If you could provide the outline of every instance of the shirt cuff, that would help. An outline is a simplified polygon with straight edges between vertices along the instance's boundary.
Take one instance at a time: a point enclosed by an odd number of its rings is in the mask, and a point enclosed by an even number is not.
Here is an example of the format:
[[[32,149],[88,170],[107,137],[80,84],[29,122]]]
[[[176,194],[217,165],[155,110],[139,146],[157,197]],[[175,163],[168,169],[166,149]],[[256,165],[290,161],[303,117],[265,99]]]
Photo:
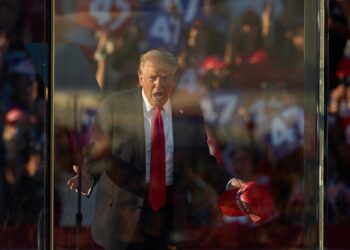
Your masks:
[[[94,180],[92,176],[90,176],[91,184],[91,186],[87,192],[86,196],[90,197],[89,196],[91,195],[94,184]]]
[[[230,187],[231,183],[233,179],[234,178],[230,179],[226,185],[226,191],[230,189]]]

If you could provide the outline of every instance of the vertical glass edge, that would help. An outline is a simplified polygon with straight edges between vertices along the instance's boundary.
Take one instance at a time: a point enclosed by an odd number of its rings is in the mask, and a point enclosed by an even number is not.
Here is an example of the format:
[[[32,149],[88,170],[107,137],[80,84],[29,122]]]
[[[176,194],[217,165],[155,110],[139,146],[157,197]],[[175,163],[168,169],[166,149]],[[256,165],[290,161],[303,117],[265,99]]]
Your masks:
[[[50,219],[49,242],[49,248],[54,250],[54,99],[54,62],[55,34],[54,26],[55,14],[55,0],[51,0],[50,3],[50,14],[51,12],[50,19],[50,88],[49,92],[50,92],[49,96],[50,118],[50,143],[49,141],[50,147]]]
[[[318,182],[319,188],[319,197],[318,201],[319,211],[318,217],[319,229],[319,249],[324,249],[324,193],[324,172],[326,165],[326,159],[327,159],[325,151],[326,147],[325,147],[327,140],[327,113],[325,99],[326,90],[325,87],[325,55],[326,41],[325,43],[326,35],[325,17],[326,9],[326,0],[320,0],[319,5],[319,44],[320,42],[319,51],[320,55],[319,66],[319,104],[320,108],[318,117],[320,125],[319,127],[320,131],[319,150],[319,178]]]
[[[323,124],[319,121],[323,119],[320,110],[320,50],[320,6],[322,6],[318,0],[308,0],[304,2],[304,35],[305,33],[304,48],[304,112],[305,127],[304,138],[304,162],[303,166],[304,204],[304,247],[308,249],[319,249],[321,237],[319,234],[321,226],[319,220],[322,208],[320,206],[320,187],[319,183],[320,167],[320,158],[322,154],[319,149],[320,141],[323,130]]]

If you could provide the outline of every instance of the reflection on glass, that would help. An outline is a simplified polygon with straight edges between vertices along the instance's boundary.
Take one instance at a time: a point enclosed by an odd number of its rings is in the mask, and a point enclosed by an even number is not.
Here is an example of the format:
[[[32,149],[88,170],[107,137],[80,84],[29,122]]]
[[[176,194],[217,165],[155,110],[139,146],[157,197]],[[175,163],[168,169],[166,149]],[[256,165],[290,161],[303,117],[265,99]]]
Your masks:
[[[45,6],[42,2],[33,0],[22,4],[14,2],[1,6],[0,32],[0,144],[0,244],[2,249],[14,249],[18,248],[27,249],[34,248],[37,244],[37,231],[44,228],[44,207],[45,191],[44,180],[47,169],[45,165],[45,115],[46,111],[45,86],[46,82],[41,73],[48,71],[44,64],[45,56],[42,48],[33,53],[32,47],[33,43],[44,42],[46,38],[43,28],[45,24],[44,15]],[[35,10],[30,4],[36,5]]]
[[[185,231],[172,230],[170,245],[181,241],[185,248],[228,249],[257,248],[303,248],[304,198],[303,190],[304,92],[304,39],[303,2],[286,0],[254,1],[76,1],[56,1],[55,26],[55,196],[55,243],[57,247],[72,248],[78,243],[81,249],[98,248],[102,244],[114,244],[124,250],[126,242],[131,242],[135,248],[159,233],[160,225],[178,228],[185,222]],[[167,58],[164,68],[158,57],[139,71],[139,56],[152,48],[169,51],[178,58],[175,93],[171,99],[170,123],[165,122],[165,136],[174,137],[165,143],[167,193],[174,197],[170,206],[167,200],[162,215],[154,215],[147,205],[151,175],[149,169],[152,120],[143,109],[140,86],[144,89],[145,97],[153,106],[161,103],[166,114],[167,86],[173,86]],[[231,176],[256,183],[272,196],[271,205],[275,209],[263,223],[254,222],[250,216],[227,216],[220,211],[219,200]],[[81,197],[82,227],[76,236],[77,194],[68,189],[67,181],[75,175],[72,166],[82,166],[82,191],[90,195]],[[212,167],[206,155],[208,148],[219,164]],[[111,207],[98,217],[93,216],[104,206]],[[113,186],[113,190],[103,191],[105,185]],[[76,188],[77,180],[71,180],[72,189]],[[164,87],[154,90],[150,87],[158,84]],[[96,229],[96,224],[102,224],[107,228]],[[151,229],[145,241],[145,228]],[[111,221],[108,213],[114,213]],[[138,232],[142,224],[144,232]],[[89,188],[97,182],[97,187]]]

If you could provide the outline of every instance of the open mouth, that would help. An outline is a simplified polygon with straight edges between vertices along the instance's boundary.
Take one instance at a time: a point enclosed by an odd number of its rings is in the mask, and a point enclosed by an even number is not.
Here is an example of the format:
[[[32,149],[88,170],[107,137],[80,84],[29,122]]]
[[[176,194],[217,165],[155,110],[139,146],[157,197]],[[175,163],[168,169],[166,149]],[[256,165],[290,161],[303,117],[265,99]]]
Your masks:
[[[153,94],[153,98],[155,101],[159,101],[163,99],[164,95],[164,92],[159,90],[160,91],[155,91]]]

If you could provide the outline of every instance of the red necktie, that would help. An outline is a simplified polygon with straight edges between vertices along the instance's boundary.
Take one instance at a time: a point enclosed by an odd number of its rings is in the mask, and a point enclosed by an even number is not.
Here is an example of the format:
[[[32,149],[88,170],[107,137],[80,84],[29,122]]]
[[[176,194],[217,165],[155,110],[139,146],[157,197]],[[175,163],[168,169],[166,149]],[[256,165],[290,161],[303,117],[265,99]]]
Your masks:
[[[162,119],[161,114],[161,108],[156,107],[153,115],[152,121],[151,136],[151,152],[150,175],[150,187],[148,199],[151,207],[156,211],[164,205],[165,201],[166,193],[165,170],[165,143],[164,128]]]

